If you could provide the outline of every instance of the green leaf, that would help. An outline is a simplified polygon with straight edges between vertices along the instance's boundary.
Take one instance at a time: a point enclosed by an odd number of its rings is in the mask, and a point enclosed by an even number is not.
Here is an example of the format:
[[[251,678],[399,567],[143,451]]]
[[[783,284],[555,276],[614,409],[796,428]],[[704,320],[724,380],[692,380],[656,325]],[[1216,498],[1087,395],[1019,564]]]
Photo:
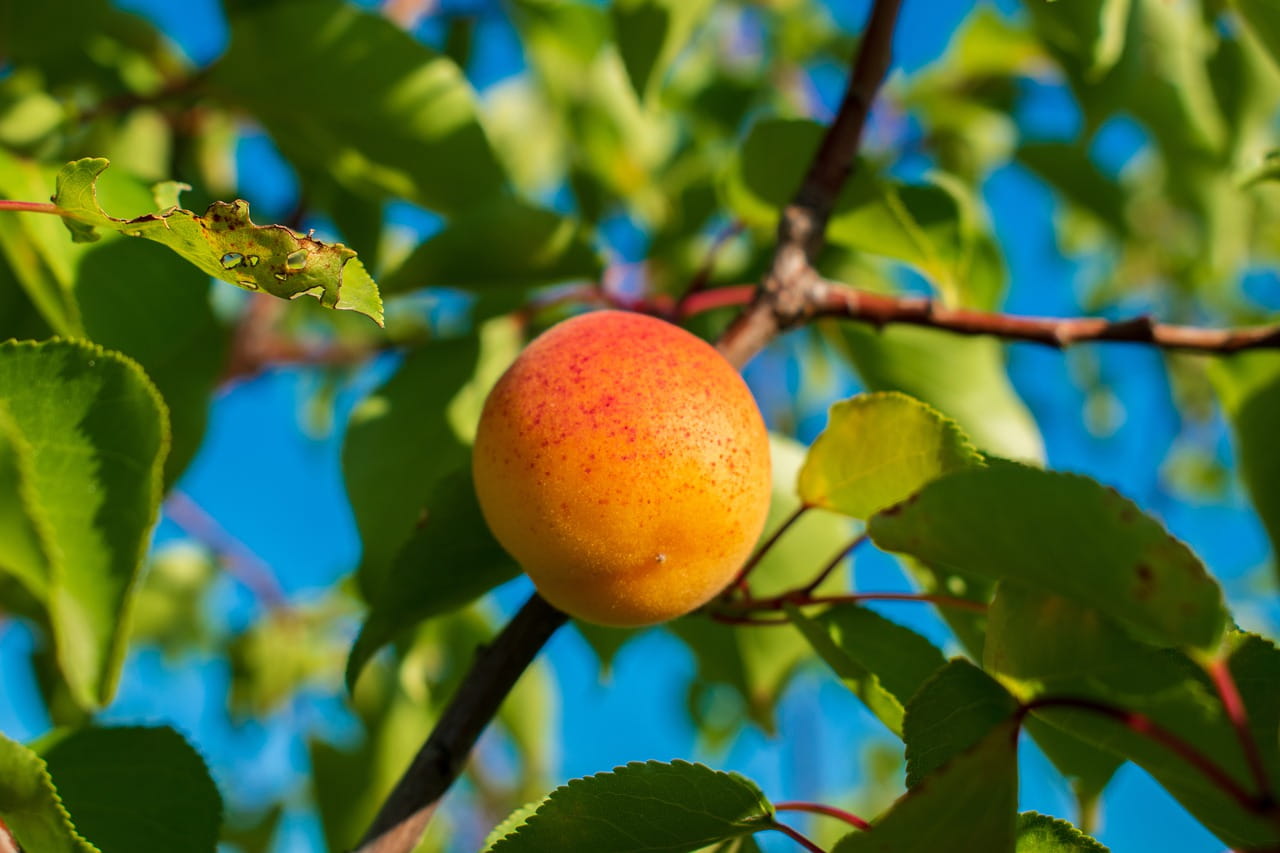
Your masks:
[[[875,820],[870,831],[851,833],[836,844],[830,853],[934,853],[941,850],[982,851],[986,853],[1013,853],[1016,835],[1018,780],[1016,753],[1017,727],[1011,719],[990,726],[973,748],[955,758],[899,799],[889,811]]]
[[[1027,4],[1043,38],[1059,50],[1077,58],[1083,67],[1087,80],[1099,80],[1116,64],[1124,50],[1129,21],[1131,0],[1078,0],[1068,3],[1035,1]]]
[[[888,620],[871,610],[854,605],[832,607],[815,617],[807,617],[797,608],[788,605],[788,616],[817,652],[851,691],[895,734],[901,736],[905,706],[932,674],[945,665],[946,659],[935,646],[916,632]]]
[[[772,808],[760,790],[744,777],[681,761],[666,763],[654,762],[632,763],[609,772],[573,780],[550,794],[527,820],[486,849],[495,853],[578,850],[596,853],[630,853],[640,850],[669,853],[685,853],[716,842],[769,828],[772,822]]]
[[[1145,717],[1208,756],[1247,791],[1253,784],[1237,735],[1203,669],[1182,652],[1155,648],[1134,639],[1100,613],[1063,598],[1003,583],[992,605],[986,660],[1026,700],[1047,696],[1065,696],[1099,703]],[[1244,808],[1191,765],[1161,743],[1102,714],[1065,708],[1042,708],[1028,720],[1050,725],[1142,766],[1201,822],[1231,847],[1262,850],[1280,842],[1280,834],[1273,821]],[[1280,678],[1280,650],[1256,636],[1232,632],[1224,647],[1269,778],[1280,778],[1280,747],[1274,735],[1280,724],[1280,697],[1273,687]]]
[[[814,441],[798,479],[799,494],[804,503],[864,519],[911,496],[939,475],[980,463],[980,458],[956,424],[923,404],[898,392],[863,394],[831,406],[827,428]]]
[[[31,499],[41,507],[57,549],[49,555],[53,569],[47,606],[55,635],[58,660],[77,701],[87,708],[99,707],[113,695],[127,640],[129,604],[161,498],[161,473],[169,439],[167,413],[155,387],[135,363],[116,353],[82,343],[56,341],[40,344],[0,343],[0,400],[32,449]]]
[[[742,696],[749,717],[768,732],[774,731],[774,708],[801,664],[811,656],[810,646],[800,634],[785,628],[734,627],[716,623],[696,613],[663,626],[689,646],[698,662],[697,682],[727,684]],[[751,572],[752,593],[761,596],[775,595],[802,586],[815,577],[832,556],[847,546],[853,533],[851,524],[840,516],[823,511],[811,511],[804,514]],[[762,537],[766,537],[800,506],[793,487],[804,457],[804,448],[792,440],[771,434],[773,473],[772,501]],[[845,570],[838,570],[827,582],[833,589],[847,582]]]
[[[27,592],[42,602],[46,601],[51,577],[50,555],[54,552],[51,527],[36,499],[35,472],[32,448],[0,402],[0,571],[8,573],[22,582]]]
[[[432,341],[409,353],[392,378],[354,409],[343,448],[343,470],[348,496],[363,545],[363,556],[357,577],[366,600],[375,602],[393,561],[412,534],[435,484],[448,472],[458,467],[468,457],[450,425],[447,407],[472,376],[478,356],[478,341],[474,338]]]
[[[347,687],[353,687],[363,667],[374,653],[400,632],[424,620],[464,605],[520,573],[520,569],[489,532],[477,500],[468,467],[441,478],[425,506],[425,522],[417,529],[396,558],[352,649],[347,670]]]
[[[502,195],[505,179],[478,119],[472,91],[455,62],[427,47],[385,17],[337,0],[291,0],[266,4],[247,4],[230,15],[231,44],[212,72],[209,85],[225,99],[248,110],[265,126],[285,156],[305,170],[326,174],[357,194],[405,198],[449,214]],[[306,80],[306,85],[280,85],[285,80]]]
[[[44,762],[36,753],[0,734],[0,817],[7,826],[15,839],[26,851],[45,853],[100,853],[97,848],[85,841],[76,831],[55,789]]]
[[[52,736],[40,750],[64,804],[75,820],[76,827],[104,853],[172,853],[177,850],[212,853],[216,849],[222,815],[222,800],[202,758],[179,733],[168,727],[138,728],[90,728]]]
[[[1221,590],[1190,550],[1129,501],[1091,479],[1007,464],[954,473],[932,483],[910,502],[872,518],[868,530],[878,546],[935,564],[993,579],[1016,578],[1069,597],[1118,620],[1139,635],[1162,644],[1214,648],[1227,622]]]
[[[840,334],[854,365],[866,385],[873,390],[899,390],[927,404],[956,421],[978,448],[1008,458],[1036,461],[1044,458],[1043,444],[1035,421],[1007,378],[1004,349],[999,341],[983,338],[964,339],[937,330],[902,326],[876,330],[853,323],[841,324]]]
[[[710,4],[707,0],[612,0],[611,9],[615,39],[629,78],[638,97],[643,100],[648,98],[655,87],[661,83],[666,72],[690,36],[696,24],[704,19]]]
[[[383,292],[393,294],[428,286],[445,286],[476,290],[501,287],[529,287],[573,279],[595,279],[603,267],[579,223],[554,212],[512,199],[500,199],[457,215],[441,231],[420,245],[395,272],[385,279]]]
[[[1211,364],[1209,372],[1234,432],[1239,460],[1239,472],[1272,544],[1273,555],[1280,551],[1280,450],[1273,438],[1280,427],[1280,359],[1271,353],[1255,353],[1217,360]],[[1274,570],[1280,575],[1280,561],[1273,559]]]
[[[903,736],[906,743],[907,785],[910,790],[916,788],[938,769],[980,741],[994,727],[1010,717],[1017,710],[1017,701],[996,681],[965,659],[954,659],[933,675],[917,692],[907,706],[903,724]]]
[[[173,443],[165,466],[166,489],[175,483],[197,451],[204,436],[210,400],[224,373],[231,332],[215,315],[209,302],[209,280],[201,271],[174,254],[160,251],[138,241],[119,239],[94,244],[81,254],[74,281],[74,295],[81,311],[85,332],[94,342],[136,359],[160,391],[170,416]]]
[[[1098,170],[1083,145],[1053,142],[1025,144],[1017,151],[1017,159],[1069,201],[1087,211],[1118,234],[1123,235],[1129,231],[1125,216],[1127,201],[1126,190]]]
[[[98,240],[97,228],[107,228],[131,237],[142,237],[165,245],[209,275],[251,291],[260,291],[289,300],[305,294],[313,296],[328,308],[355,308],[382,325],[382,308],[368,275],[358,268],[354,281],[356,293],[344,296],[344,271],[356,253],[339,243],[325,244],[280,225],[257,226],[250,221],[247,201],[214,202],[202,217],[180,207],[130,219],[118,219],[108,216],[97,201],[96,181],[109,164],[105,158],[86,158],[69,163],[59,172],[53,201],[64,213],[63,220],[77,243]]]
[[[1280,17],[1277,16],[1275,6],[1268,0],[1231,0],[1230,4],[1237,12],[1260,42],[1265,46],[1278,70],[1280,70]]]
[[[1109,853],[1109,849],[1084,833],[1067,821],[1034,812],[1024,812],[1018,815],[1016,853]]]

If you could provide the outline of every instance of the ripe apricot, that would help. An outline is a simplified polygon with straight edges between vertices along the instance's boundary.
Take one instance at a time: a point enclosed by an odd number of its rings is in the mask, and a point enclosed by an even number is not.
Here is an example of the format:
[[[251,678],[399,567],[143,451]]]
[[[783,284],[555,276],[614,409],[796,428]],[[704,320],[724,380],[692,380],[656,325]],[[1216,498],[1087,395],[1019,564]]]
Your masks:
[[[494,536],[522,566],[546,600],[574,617],[606,626],[639,626],[665,621],[696,609],[725,588],[748,556],[763,527],[771,493],[769,444],[760,411],[741,377],[710,345],[685,330],[652,317],[617,311],[598,311],[563,321],[534,340],[502,376],[485,402],[474,446],[473,473],[480,505]]]

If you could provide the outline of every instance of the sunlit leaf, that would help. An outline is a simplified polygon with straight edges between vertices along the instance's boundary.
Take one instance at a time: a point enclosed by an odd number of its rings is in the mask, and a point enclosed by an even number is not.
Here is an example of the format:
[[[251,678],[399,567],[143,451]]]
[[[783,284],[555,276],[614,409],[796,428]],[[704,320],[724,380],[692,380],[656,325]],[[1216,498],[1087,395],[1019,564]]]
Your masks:
[[[34,752],[0,734],[0,815],[15,839],[25,850],[46,853],[102,853],[78,834],[51,780],[44,761]]]
[[[78,702],[90,709],[105,704],[114,691],[128,635],[129,601],[157,513],[161,492],[161,472],[169,440],[167,414],[158,392],[136,363],[99,347],[57,340],[42,344],[0,343],[0,401],[31,448],[30,500],[41,508],[56,550],[49,554],[52,571],[47,605],[55,635],[59,663]]]
[[[344,270],[356,253],[339,243],[327,244],[280,225],[257,226],[250,220],[247,201],[215,202],[202,217],[181,207],[130,219],[114,219],[103,210],[96,197],[96,181],[109,164],[104,158],[86,158],[69,163],[58,175],[54,202],[63,212],[63,220],[77,242],[91,242],[98,239],[97,228],[108,228],[131,237],[142,237],[165,245],[209,275],[251,291],[262,291],[288,300],[305,294],[315,297],[329,308],[354,308],[382,324],[381,305],[371,279],[359,268],[353,279],[355,293],[344,295]]]
[[[898,392],[864,394],[831,406],[827,427],[814,442],[799,475],[798,488],[803,503],[836,511],[858,518],[866,518],[913,495],[928,482],[948,472],[977,464],[980,458],[956,424],[919,402]]]
[[[1109,853],[1109,849],[1082,832],[1067,821],[1034,812],[1024,812],[1018,815],[1016,853]]]

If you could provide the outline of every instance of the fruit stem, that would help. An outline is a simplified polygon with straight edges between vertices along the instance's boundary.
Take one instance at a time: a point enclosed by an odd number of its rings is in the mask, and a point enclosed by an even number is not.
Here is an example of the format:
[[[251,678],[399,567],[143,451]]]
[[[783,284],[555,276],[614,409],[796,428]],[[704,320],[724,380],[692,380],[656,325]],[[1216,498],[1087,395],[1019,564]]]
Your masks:
[[[814,579],[801,590],[804,594],[812,594],[838,567],[855,549],[869,539],[868,535],[864,532],[856,537],[836,554],[832,559]]]
[[[811,506],[803,503],[792,512],[747,561],[721,596],[728,597],[735,591],[741,591],[746,598],[750,601],[750,592],[747,580],[749,575],[781,537]]]
[[[779,811],[799,811],[822,815],[840,820],[860,830],[868,830],[872,828],[867,821],[847,811],[834,807],[818,803],[801,802],[774,803],[774,810]]]

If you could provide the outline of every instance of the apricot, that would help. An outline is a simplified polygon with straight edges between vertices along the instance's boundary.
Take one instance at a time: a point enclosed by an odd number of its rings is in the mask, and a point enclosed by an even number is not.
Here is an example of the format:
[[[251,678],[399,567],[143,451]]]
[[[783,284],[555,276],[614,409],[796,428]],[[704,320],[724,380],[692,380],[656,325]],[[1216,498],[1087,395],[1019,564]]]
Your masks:
[[[474,445],[473,472],[480,507],[495,537],[523,568],[547,601],[577,619],[608,626],[641,626],[665,621],[697,609],[730,583],[762,532],[771,494],[769,442],[761,414],[743,379],[713,347],[685,330],[649,316],[601,310],[560,322],[530,343],[496,384],[484,405]]]

